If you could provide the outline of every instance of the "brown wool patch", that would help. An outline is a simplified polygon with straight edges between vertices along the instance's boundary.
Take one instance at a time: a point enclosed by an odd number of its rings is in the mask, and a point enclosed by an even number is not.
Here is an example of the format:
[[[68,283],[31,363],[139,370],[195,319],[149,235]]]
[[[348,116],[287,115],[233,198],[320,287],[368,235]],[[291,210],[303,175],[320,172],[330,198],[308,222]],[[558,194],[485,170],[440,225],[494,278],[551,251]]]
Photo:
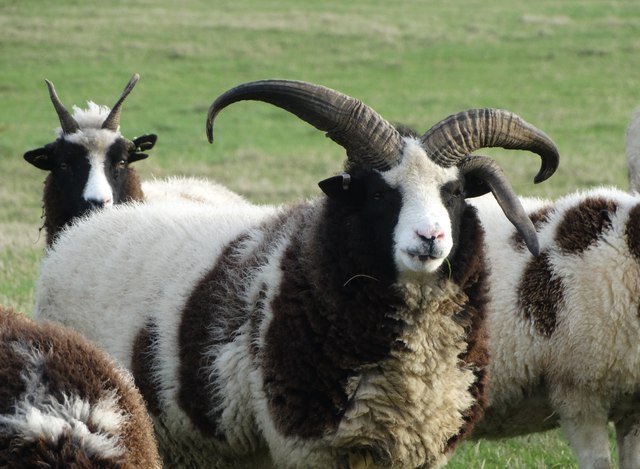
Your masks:
[[[204,376],[201,370],[209,368],[215,358],[212,354],[216,348],[232,340],[236,331],[247,322],[256,330],[259,325],[259,319],[252,316],[263,312],[264,304],[264,294],[260,295],[256,305],[246,305],[244,298],[244,289],[252,282],[247,273],[254,272],[266,264],[278,238],[282,235],[283,228],[287,216],[285,212],[270,224],[262,226],[263,240],[251,253],[242,259],[238,254],[250,238],[245,233],[227,245],[219,257],[217,263],[200,281],[194,289],[185,307],[179,330],[180,366],[180,389],[178,395],[178,403],[194,424],[204,435],[223,438],[217,427],[221,412],[211,413],[211,408],[222,409],[217,396],[210,393],[210,377]],[[251,337],[257,337],[258,331],[253,329]],[[255,340],[251,352],[256,356]],[[209,333],[216,329],[216,334]]]
[[[0,331],[2,331],[2,343],[16,341],[25,346],[33,347],[40,351],[45,358],[42,368],[42,380],[47,384],[50,394],[60,401],[66,396],[74,394],[93,405],[109,390],[115,389],[119,398],[118,405],[130,417],[122,430],[121,439],[126,449],[127,459],[133,467],[148,468],[157,467],[159,458],[151,424],[142,400],[137,390],[124,380],[111,360],[99,349],[86,341],[78,334],[58,324],[45,322],[34,322],[19,314],[0,308]],[[8,383],[4,376],[0,376],[0,390]],[[59,451],[76,451],[70,446]]]
[[[553,213],[554,209],[553,205],[549,205],[544,207],[529,214],[529,217],[533,224],[536,232],[540,232],[543,225],[547,223],[551,214]],[[511,241],[512,246],[516,249],[522,250],[526,249],[526,244],[522,236],[515,228],[512,236]]]
[[[475,371],[476,380],[469,389],[474,399],[474,403],[463,415],[464,423],[459,433],[447,442],[447,446],[450,451],[468,436],[477,421],[482,418],[487,402],[487,390],[488,378],[487,369],[489,364],[488,333],[485,317],[488,298],[487,271],[484,254],[484,249],[479,247],[484,246],[484,231],[477,217],[476,210],[468,206],[463,214],[460,231],[466,235],[461,238],[460,243],[451,262],[454,281],[461,287],[469,299],[458,319],[465,329],[468,348],[460,359]]]
[[[636,260],[640,260],[640,204],[633,206],[630,212],[626,227],[625,234],[627,238],[627,243],[629,250]]]
[[[561,279],[554,275],[547,253],[543,253],[539,256],[531,259],[526,268],[518,290],[518,299],[519,307],[526,319],[532,321],[535,328],[541,335],[548,337],[552,335],[556,327],[556,319],[559,306],[563,300],[563,285]]]
[[[16,324],[20,323],[22,318],[14,311],[0,308],[0,410],[0,414],[12,413],[16,396],[20,396],[26,389],[25,383],[20,376],[24,368],[24,360],[14,349],[12,345],[19,339],[19,336],[12,332],[10,328]]]
[[[146,402],[147,409],[154,415],[158,416],[160,414],[159,393],[153,381],[151,371],[155,354],[153,344],[157,342],[158,336],[157,332],[153,323],[149,321],[138,333],[134,341],[132,356],[132,373],[136,384]]]
[[[224,310],[229,309],[239,313],[235,316],[231,316],[227,325],[232,330],[231,323],[237,328],[242,320],[242,305],[239,296],[232,285],[227,285],[226,271],[232,268],[234,261],[233,251],[245,242],[247,236],[243,236],[228,245],[221,254],[217,263],[201,280],[194,289],[185,307],[179,329],[180,381],[180,389],[178,395],[178,403],[194,424],[204,435],[222,438],[222,433],[218,431],[217,424],[219,413],[213,416],[209,409],[219,407],[216,402],[211,403],[211,397],[207,391],[209,379],[200,371],[208,367],[213,358],[208,358],[207,354],[215,343],[208,332],[213,324],[217,324],[216,317],[224,316]],[[230,286],[224,299],[218,296]]]
[[[602,198],[591,197],[586,199],[576,206],[567,210],[561,222],[558,226],[555,236],[555,240],[560,249],[566,253],[580,253],[596,242],[602,236],[603,232],[611,227],[611,216],[617,211],[617,204],[613,201]]]

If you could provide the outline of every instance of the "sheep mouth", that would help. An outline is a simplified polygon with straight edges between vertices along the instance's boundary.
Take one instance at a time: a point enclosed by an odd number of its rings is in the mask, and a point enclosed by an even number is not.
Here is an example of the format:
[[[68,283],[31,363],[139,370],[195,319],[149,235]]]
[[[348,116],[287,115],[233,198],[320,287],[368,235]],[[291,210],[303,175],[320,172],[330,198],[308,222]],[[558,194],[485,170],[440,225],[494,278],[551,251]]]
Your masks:
[[[405,252],[410,258],[414,260],[418,260],[419,262],[424,263],[431,261],[440,259],[442,257],[437,255],[433,251],[427,252],[420,250],[406,250]]]

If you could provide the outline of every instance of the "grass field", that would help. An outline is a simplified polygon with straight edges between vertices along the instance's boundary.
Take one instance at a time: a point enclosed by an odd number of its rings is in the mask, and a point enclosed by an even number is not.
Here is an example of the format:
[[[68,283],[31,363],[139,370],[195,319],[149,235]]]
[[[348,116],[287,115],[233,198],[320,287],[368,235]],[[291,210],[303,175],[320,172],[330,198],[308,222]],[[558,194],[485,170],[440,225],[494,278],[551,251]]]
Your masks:
[[[23,161],[22,153],[51,141],[58,124],[43,79],[52,79],[65,105],[84,105],[87,99],[111,106],[134,71],[143,77],[125,105],[121,121],[123,134],[130,137],[150,132],[159,133],[159,141],[150,158],[136,165],[143,177],[183,174],[213,177],[255,201],[281,201],[319,194],[316,182],[340,169],[343,156],[339,147],[291,115],[261,103],[236,104],[218,118],[216,144],[207,144],[204,131],[205,112],[216,95],[241,82],[263,78],[294,78],[321,83],[362,99],[390,120],[404,122],[422,130],[451,113],[473,107],[501,107],[515,112],[546,131],[557,143],[562,155],[561,168],[551,180],[537,187],[530,182],[538,167],[537,157],[520,152],[487,151],[500,162],[519,194],[556,196],[576,188],[598,184],[628,185],[623,143],[624,129],[632,112],[640,102],[640,3],[635,0],[560,2],[554,0],[378,1],[237,0],[233,2],[147,0],[143,1],[3,0],[0,4],[0,303],[29,312],[33,304],[33,285],[43,248],[43,235],[39,235],[43,173]],[[557,432],[499,442],[468,442],[458,450],[449,468],[518,468],[575,467],[573,456]]]

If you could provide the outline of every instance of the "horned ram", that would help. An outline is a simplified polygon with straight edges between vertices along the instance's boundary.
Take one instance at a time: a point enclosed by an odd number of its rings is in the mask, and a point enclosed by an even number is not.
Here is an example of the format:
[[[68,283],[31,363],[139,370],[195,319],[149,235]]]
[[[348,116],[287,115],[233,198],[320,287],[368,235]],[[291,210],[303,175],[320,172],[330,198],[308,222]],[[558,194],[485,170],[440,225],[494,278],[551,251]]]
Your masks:
[[[247,204],[216,206],[181,200],[119,206],[83,219],[64,232],[42,263],[37,289],[36,317],[58,320],[80,330],[131,369],[153,415],[164,463],[172,467],[406,467],[441,466],[483,413],[487,381],[484,234],[474,210],[464,199],[491,191],[534,254],[538,249],[534,229],[497,164],[487,157],[468,157],[477,148],[490,146],[530,150],[542,156],[542,166],[534,181],[543,181],[555,171],[559,157],[554,143],[542,132],[508,111],[489,109],[470,110],[446,118],[418,138],[405,137],[366,104],[336,91],[306,82],[267,80],[243,84],[222,94],[210,107],[207,122],[208,139],[213,139],[213,122],[219,111],[238,100],[260,100],[283,108],[324,132],[347,151],[344,173],[319,182],[325,197],[273,207]],[[69,314],[68,303],[80,314]]]

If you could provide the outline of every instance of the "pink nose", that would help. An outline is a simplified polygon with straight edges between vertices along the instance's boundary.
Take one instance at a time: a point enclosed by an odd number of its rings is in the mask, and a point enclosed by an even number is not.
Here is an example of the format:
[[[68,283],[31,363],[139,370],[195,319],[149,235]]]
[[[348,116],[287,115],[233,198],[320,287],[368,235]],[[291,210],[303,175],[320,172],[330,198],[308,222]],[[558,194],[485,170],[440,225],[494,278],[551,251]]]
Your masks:
[[[443,230],[439,229],[427,229],[423,230],[416,230],[417,236],[422,239],[428,241],[440,240],[444,238],[445,234]]]

